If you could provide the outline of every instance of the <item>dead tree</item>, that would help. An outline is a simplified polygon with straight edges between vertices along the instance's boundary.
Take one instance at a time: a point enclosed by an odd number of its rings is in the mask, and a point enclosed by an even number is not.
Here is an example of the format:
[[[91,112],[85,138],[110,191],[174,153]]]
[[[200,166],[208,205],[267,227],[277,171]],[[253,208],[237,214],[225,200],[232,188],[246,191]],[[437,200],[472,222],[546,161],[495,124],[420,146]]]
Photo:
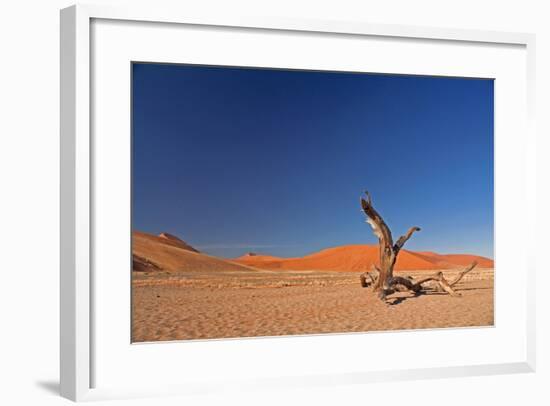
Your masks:
[[[450,282],[446,280],[442,272],[438,272],[428,277],[415,281],[412,277],[394,276],[394,268],[399,252],[415,232],[420,231],[419,227],[412,227],[394,243],[391,231],[381,216],[373,207],[371,198],[368,192],[365,192],[367,199],[361,198],[361,205],[363,210],[367,217],[366,221],[370,224],[376,237],[378,237],[379,243],[379,266],[373,265],[373,270],[361,275],[361,285],[364,287],[372,286],[373,290],[377,293],[380,299],[385,300],[387,296],[397,291],[409,291],[419,294],[426,291],[425,283],[432,282],[439,291],[446,292],[454,297],[459,297],[460,293],[456,292],[453,288],[462,278],[465,274],[471,271],[477,264],[475,261],[469,266],[462,271]]]

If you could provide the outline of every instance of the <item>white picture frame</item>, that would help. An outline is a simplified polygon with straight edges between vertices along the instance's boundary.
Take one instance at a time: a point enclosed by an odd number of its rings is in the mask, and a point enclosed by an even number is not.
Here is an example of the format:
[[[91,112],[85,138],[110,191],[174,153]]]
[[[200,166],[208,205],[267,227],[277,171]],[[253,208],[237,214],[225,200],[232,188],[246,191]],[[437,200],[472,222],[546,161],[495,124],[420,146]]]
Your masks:
[[[70,399],[79,400],[118,396],[139,396],[154,393],[185,393],[212,389],[207,383],[200,383],[190,389],[184,383],[140,392],[139,388],[94,388],[94,375],[90,372],[94,367],[96,354],[92,340],[95,323],[92,313],[94,280],[91,272],[94,246],[91,236],[94,228],[92,212],[92,151],[91,89],[94,85],[91,73],[93,52],[91,38],[92,22],[97,20],[129,22],[167,23],[205,27],[247,28],[251,33],[255,30],[268,30],[283,31],[289,35],[300,32],[391,38],[398,38],[441,41],[446,43],[515,45],[525,48],[526,62],[526,116],[524,132],[526,169],[523,177],[529,224],[527,240],[534,241],[535,207],[535,180],[534,88],[535,84],[534,61],[535,37],[531,34],[359,23],[355,22],[293,20],[272,18],[250,18],[234,19],[216,16],[189,16],[185,9],[157,10],[153,7],[124,9],[99,6],[78,5],[61,10],[61,246],[60,307],[61,395]],[[525,339],[524,358],[518,361],[432,367],[407,368],[343,373],[280,377],[248,381],[241,385],[254,387],[305,384],[357,383],[386,380],[529,372],[535,370],[535,300],[534,290],[525,295]],[[523,259],[526,280],[534,281],[536,272],[534,253],[528,253]],[[500,231],[497,223],[497,236]]]

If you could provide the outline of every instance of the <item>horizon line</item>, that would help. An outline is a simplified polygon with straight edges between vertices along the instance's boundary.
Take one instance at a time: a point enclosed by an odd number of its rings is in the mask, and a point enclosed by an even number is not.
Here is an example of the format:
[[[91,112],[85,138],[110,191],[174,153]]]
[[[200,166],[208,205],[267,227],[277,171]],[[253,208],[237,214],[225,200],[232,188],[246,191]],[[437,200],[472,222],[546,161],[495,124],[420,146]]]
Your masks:
[[[238,258],[250,253],[259,255],[271,256],[284,259],[302,258],[325,250],[343,247],[354,246],[370,246],[377,247],[378,243],[353,243],[334,245],[316,249],[300,256],[286,256],[276,255],[269,253],[261,253],[250,250],[245,250],[245,248],[267,248],[290,247],[295,247],[304,246],[308,244],[247,244],[243,243],[227,244],[192,244],[185,240],[181,240],[179,236],[175,233],[165,232],[174,236],[196,249],[217,249],[221,250],[242,249],[246,251],[236,257],[229,257],[216,255],[201,251],[203,253],[227,259],[231,259]],[[429,252],[434,254],[443,256],[452,255],[468,255],[480,257],[494,261],[494,251],[492,256],[487,256],[476,253],[462,252],[447,252],[443,253],[428,249],[424,250],[413,250],[405,248],[401,250],[416,254]],[[138,232],[157,237],[164,231],[157,234],[155,233],[138,230],[132,228],[132,232]]]

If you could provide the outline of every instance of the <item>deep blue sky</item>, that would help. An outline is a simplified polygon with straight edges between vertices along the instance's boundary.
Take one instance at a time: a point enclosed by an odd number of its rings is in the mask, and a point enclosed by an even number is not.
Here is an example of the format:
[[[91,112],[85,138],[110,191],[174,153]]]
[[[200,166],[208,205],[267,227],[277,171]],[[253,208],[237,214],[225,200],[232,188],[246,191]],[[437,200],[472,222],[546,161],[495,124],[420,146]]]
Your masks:
[[[133,64],[133,229],[154,233],[165,231],[175,234],[204,252],[225,257],[235,257],[249,251],[285,256],[299,256],[332,246],[347,244],[378,243],[360,210],[359,197],[366,188],[371,192],[374,205],[384,217],[396,238],[414,224],[423,228],[407,244],[406,248],[444,253],[470,253],[493,257],[493,80],[344,73],[149,64]]]

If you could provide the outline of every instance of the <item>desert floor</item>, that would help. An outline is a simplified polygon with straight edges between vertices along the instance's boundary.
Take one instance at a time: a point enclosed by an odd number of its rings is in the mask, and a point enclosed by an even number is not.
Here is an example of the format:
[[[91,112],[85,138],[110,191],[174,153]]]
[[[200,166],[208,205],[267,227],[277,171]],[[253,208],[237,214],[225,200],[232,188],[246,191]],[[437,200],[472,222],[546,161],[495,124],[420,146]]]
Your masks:
[[[493,270],[475,269],[456,286],[462,297],[454,298],[444,294],[433,292],[416,297],[406,293],[392,294],[393,304],[384,304],[367,288],[361,288],[358,273],[302,271],[298,272],[285,271],[230,272],[133,273],[133,327],[132,336],[133,342],[263,336],[376,331],[386,330],[476,326],[489,326],[494,324],[493,290]],[[420,277],[434,272],[412,271],[399,274]],[[445,275],[452,277],[453,271],[445,270]]]

